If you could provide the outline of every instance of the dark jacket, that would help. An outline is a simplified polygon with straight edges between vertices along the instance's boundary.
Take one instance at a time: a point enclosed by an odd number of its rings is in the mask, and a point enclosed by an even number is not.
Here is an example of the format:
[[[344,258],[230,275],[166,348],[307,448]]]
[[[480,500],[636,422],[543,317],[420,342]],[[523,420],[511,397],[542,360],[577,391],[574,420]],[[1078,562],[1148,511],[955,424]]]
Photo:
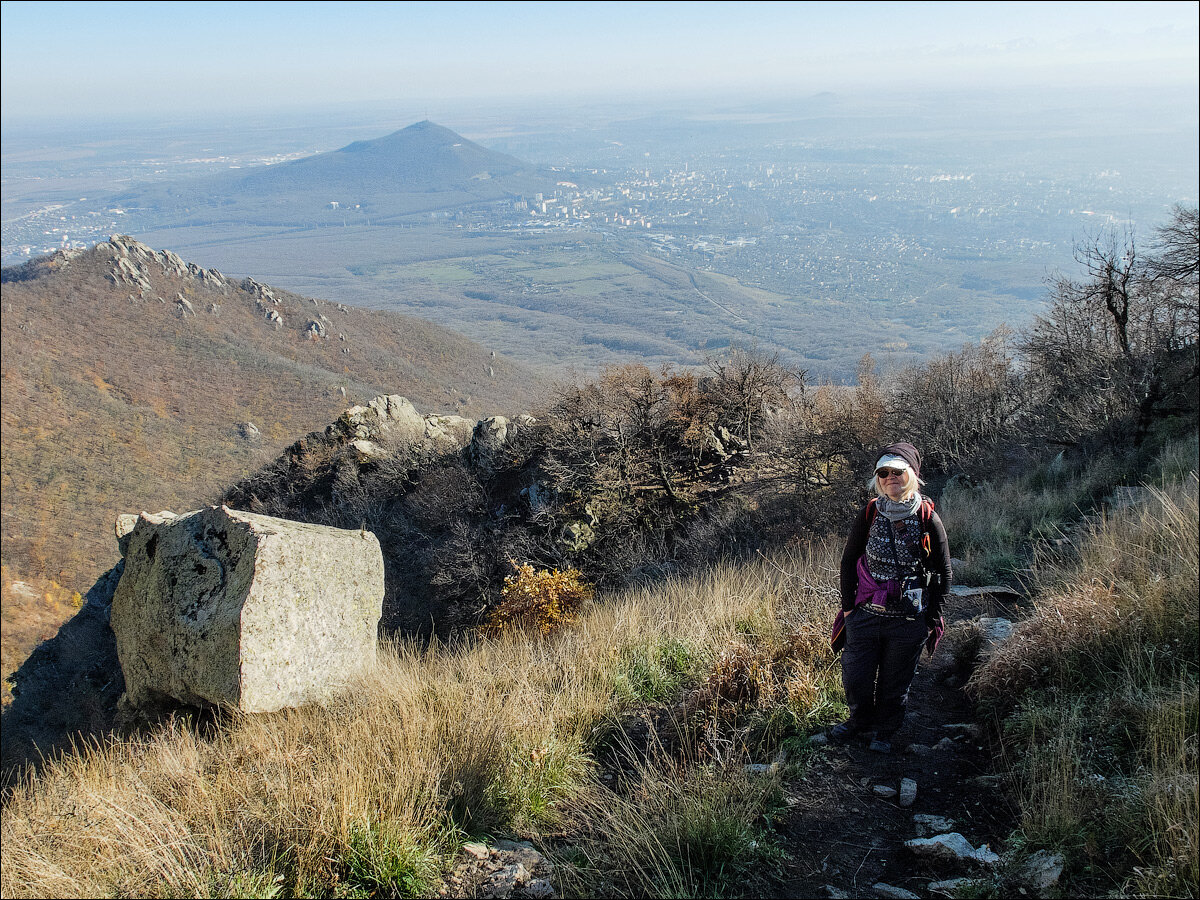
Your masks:
[[[936,512],[932,512],[925,530],[930,536],[930,554],[923,567],[933,576],[925,598],[925,617],[928,624],[940,618],[943,601],[952,583],[952,572],[948,543],[944,526]],[[864,506],[857,516],[851,528],[840,564],[840,589],[842,610],[847,613],[854,608],[858,585],[857,562],[866,550],[870,527],[867,516],[868,506]]]

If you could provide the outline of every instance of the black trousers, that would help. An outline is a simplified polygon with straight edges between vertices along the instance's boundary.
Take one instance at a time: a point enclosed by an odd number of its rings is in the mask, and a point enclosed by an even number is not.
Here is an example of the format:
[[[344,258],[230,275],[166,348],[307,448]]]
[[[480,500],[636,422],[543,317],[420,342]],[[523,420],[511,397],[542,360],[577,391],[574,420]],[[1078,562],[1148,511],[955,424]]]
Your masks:
[[[841,657],[843,685],[850,713],[849,723],[859,731],[874,730],[878,735],[889,736],[899,728],[904,718],[909,691],[928,632],[923,620],[881,616],[858,608],[846,618],[846,643]]]

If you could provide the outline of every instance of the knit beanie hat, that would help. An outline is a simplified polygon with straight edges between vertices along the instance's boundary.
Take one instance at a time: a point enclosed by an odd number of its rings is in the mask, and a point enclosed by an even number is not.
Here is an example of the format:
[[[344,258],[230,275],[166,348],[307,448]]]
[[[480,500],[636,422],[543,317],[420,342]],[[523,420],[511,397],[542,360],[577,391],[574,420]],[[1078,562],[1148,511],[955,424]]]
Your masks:
[[[900,469],[911,469],[919,479],[920,475],[921,455],[913,444],[905,442],[889,444],[881,451],[881,455],[875,466],[875,471],[884,466]]]

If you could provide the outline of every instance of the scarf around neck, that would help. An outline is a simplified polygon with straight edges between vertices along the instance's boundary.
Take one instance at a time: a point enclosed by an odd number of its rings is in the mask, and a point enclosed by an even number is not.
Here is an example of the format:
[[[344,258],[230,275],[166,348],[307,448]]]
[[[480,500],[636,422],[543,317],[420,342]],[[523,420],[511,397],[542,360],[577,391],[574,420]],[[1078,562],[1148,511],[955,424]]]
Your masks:
[[[885,497],[879,497],[876,502],[876,510],[892,522],[896,522],[915,515],[919,509],[922,502],[920,492],[915,492],[909,501],[893,501]]]

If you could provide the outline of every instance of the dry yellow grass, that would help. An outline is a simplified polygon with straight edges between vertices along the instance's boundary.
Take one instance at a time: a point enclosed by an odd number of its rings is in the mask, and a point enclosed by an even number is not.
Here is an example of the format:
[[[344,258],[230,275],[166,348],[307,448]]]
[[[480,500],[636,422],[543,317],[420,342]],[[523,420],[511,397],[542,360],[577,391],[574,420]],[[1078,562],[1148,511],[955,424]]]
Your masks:
[[[593,781],[588,747],[597,726],[615,721],[629,700],[615,686],[632,649],[659,640],[680,642],[705,664],[749,631],[761,642],[780,641],[806,621],[826,621],[834,609],[835,560],[830,550],[798,550],[745,566],[720,566],[696,577],[672,580],[585,606],[576,624],[549,638],[520,634],[424,649],[404,644],[384,647],[378,668],[331,706],[231,719],[207,730],[180,721],[131,741],[116,741],[63,756],[17,787],[3,808],[4,863],[0,883],[4,897],[270,895],[284,888],[299,895],[337,893],[355,862],[384,846],[408,848],[436,873],[439,853],[456,848],[456,830],[517,829],[534,836],[557,823],[568,798],[581,802]],[[792,675],[797,696],[811,698],[814,674]]]
[[[1040,568],[1034,580],[1035,610],[974,676],[971,688],[1007,713],[1005,741],[1018,789],[1022,829],[1029,842],[1066,849],[1075,867],[1105,873],[1124,890],[1145,895],[1196,896],[1200,869],[1200,782],[1197,778],[1200,615],[1196,600],[1200,587],[1200,485],[1194,472],[1183,481],[1150,490],[1144,503],[1112,513],[1079,539],[1077,558]]]

